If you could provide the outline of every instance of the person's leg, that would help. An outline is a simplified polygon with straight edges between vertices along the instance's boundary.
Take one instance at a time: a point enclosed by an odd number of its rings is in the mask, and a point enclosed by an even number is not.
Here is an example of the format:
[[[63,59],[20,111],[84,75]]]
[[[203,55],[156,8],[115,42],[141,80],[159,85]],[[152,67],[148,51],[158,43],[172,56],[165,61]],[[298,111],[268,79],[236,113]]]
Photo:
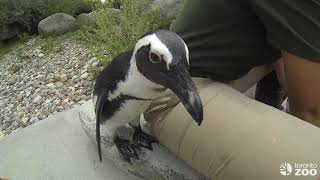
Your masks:
[[[281,88],[283,90],[286,92],[287,92],[287,87],[286,82],[284,69],[284,65],[283,58],[281,58],[275,62],[274,65],[273,65],[276,72],[277,78]]]
[[[320,127],[320,96],[318,92],[320,92],[320,88],[319,83],[315,83],[320,75],[320,64],[296,56],[289,53],[282,53],[285,55],[276,63],[277,76],[282,88],[284,89],[286,93],[289,93],[289,103],[290,113],[304,120]]]
[[[320,126],[320,87],[319,83],[320,67],[320,38],[319,34],[320,30],[320,16],[319,12],[320,4],[320,0],[306,1],[271,0],[263,0],[257,1],[253,0],[249,0],[253,11],[255,12],[265,27],[269,43],[274,47],[282,51],[283,67],[283,75],[284,85],[289,96],[290,110],[292,114],[313,124]]]
[[[163,118],[158,119],[150,114],[151,116],[144,118],[150,123],[151,129],[159,142],[181,159],[188,163],[191,167],[213,179],[247,179],[283,179],[284,176],[279,173],[279,166],[283,163],[308,162],[320,164],[320,157],[318,153],[320,149],[320,144],[318,140],[320,137],[320,132],[317,127],[270,107],[251,99],[231,88],[221,83],[211,82],[206,87],[198,88],[204,105],[204,118],[203,123],[199,126],[194,122],[181,103],[176,106]],[[314,176],[307,176],[306,179],[314,179]]]
[[[319,81],[320,75],[320,63],[316,63],[311,61],[294,55],[286,52],[283,53],[284,64],[284,68],[286,81],[288,88],[288,92],[290,107],[290,113],[302,119],[315,125],[320,127],[320,85]]]

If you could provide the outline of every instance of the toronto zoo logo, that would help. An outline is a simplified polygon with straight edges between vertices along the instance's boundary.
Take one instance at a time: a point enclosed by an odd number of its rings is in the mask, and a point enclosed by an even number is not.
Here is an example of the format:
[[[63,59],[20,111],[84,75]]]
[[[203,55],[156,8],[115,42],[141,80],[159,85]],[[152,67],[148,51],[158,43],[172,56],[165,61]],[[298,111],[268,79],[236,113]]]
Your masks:
[[[280,166],[280,173],[285,176],[290,175],[292,171],[292,166],[288,163],[282,163]]]
[[[289,176],[292,172],[294,176],[316,176],[317,174],[317,164],[311,163],[293,163],[292,165],[289,163],[285,162],[280,165],[280,174],[284,176]]]

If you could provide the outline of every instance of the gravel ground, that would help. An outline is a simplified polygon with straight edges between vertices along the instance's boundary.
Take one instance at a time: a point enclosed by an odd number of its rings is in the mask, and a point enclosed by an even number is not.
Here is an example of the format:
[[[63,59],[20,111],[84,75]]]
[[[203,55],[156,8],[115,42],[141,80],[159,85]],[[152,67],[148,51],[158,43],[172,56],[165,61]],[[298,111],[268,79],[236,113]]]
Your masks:
[[[56,112],[62,111],[71,107],[77,104],[81,104],[90,99],[92,90],[93,80],[92,75],[88,72],[90,68],[98,66],[97,58],[91,57],[88,51],[81,45],[69,42],[63,42],[55,53],[47,53],[42,51],[40,46],[37,46],[37,39],[33,39],[25,44],[25,48],[19,53],[14,52],[7,54],[3,57],[0,57],[0,137],[5,134],[9,134],[14,130],[25,127],[41,120]]]

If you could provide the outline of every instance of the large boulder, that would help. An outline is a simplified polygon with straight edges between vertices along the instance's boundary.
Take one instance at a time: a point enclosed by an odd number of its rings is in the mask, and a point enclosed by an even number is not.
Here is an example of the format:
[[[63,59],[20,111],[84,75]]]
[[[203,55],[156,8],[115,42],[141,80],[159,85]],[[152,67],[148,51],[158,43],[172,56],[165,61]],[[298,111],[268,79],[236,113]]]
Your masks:
[[[16,26],[3,26],[5,27],[0,27],[0,41],[7,40],[17,37],[17,36],[20,32],[20,29]]]
[[[81,14],[76,17],[77,25],[79,25],[79,26],[88,24],[88,23],[90,19],[91,13],[83,13]]]
[[[77,27],[76,19],[73,17],[67,14],[63,13],[57,13],[55,14],[50,16],[40,21],[40,22],[38,25],[38,31],[40,35],[48,36],[53,35],[61,35],[67,32],[71,31],[76,30],[78,26]]]
[[[162,15],[166,18],[175,18],[179,13],[182,7],[184,0],[155,0],[152,4],[151,6],[153,10],[155,10],[159,11],[161,15]]]

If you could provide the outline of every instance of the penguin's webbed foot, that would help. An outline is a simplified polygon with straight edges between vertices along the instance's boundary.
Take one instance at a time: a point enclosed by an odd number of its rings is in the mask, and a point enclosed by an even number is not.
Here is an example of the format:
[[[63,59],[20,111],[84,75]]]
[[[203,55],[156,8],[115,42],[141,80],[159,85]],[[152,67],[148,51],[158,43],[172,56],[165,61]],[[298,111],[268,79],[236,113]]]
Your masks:
[[[139,159],[138,154],[138,150],[140,149],[136,144],[131,142],[131,141],[124,139],[122,139],[118,137],[117,136],[114,140],[114,142],[117,147],[120,154],[124,160],[130,163],[131,163],[131,158],[138,160]]]
[[[153,150],[152,143],[158,143],[158,140],[152,136],[146,133],[145,133],[142,131],[140,126],[137,127],[136,126],[134,132],[133,137],[133,141],[137,146],[146,148],[150,150]]]

